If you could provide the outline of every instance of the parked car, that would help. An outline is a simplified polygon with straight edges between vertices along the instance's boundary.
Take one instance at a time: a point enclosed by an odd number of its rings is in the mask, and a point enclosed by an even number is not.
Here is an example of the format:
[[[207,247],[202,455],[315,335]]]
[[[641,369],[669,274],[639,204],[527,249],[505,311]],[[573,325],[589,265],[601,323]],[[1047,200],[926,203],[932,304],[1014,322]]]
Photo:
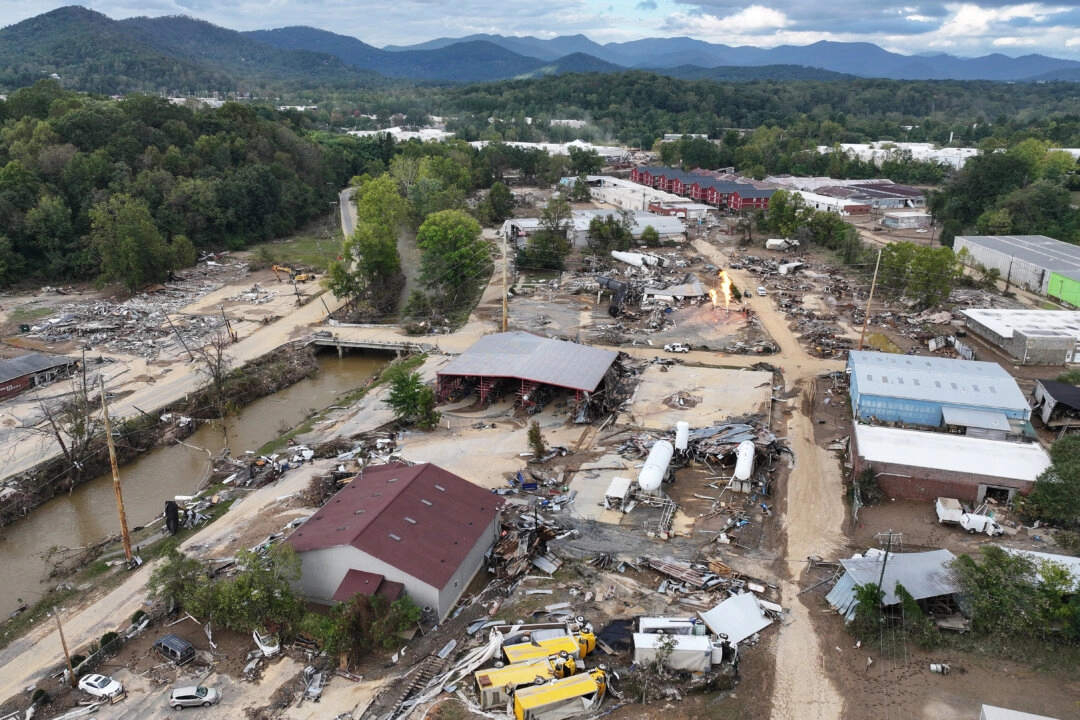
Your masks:
[[[757,287],[757,295],[760,296],[766,296],[767,294],[766,288],[764,286],[761,286]]]
[[[169,700],[169,706],[174,709],[181,709],[185,707],[208,707],[217,703],[221,696],[217,689],[200,686],[177,687],[172,690]]]
[[[690,349],[689,345],[681,343],[672,343],[664,345],[664,349],[666,352],[679,353],[688,353]]]
[[[928,230],[924,228],[920,228],[915,230],[916,233],[922,233],[920,234],[927,233],[928,233]]]
[[[79,688],[93,696],[107,698],[114,697],[123,693],[123,688],[122,684],[108,676],[97,674],[89,674],[82,677],[78,684]]]

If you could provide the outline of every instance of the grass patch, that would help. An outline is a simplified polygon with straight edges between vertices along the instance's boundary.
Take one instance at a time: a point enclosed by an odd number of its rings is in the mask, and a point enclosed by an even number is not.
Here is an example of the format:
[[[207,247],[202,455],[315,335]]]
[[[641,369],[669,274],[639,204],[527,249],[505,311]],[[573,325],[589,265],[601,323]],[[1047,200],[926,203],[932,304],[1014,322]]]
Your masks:
[[[57,312],[56,307],[38,306],[34,303],[28,303],[19,306],[13,310],[9,317],[9,322],[16,323],[32,323],[37,320],[53,315]]]
[[[341,251],[340,230],[336,227],[332,237],[328,237],[326,231],[326,223],[317,223],[312,227],[306,228],[298,234],[283,241],[271,242],[252,246],[248,249],[254,258],[272,258],[273,263],[288,266],[300,266],[314,268],[324,273],[331,261],[335,260]]]
[[[48,591],[34,604],[27,611],[12,619],[8,620],[0,634],[0,649],[4,648],[35,626],[43,622],[55,622],[48,617],[54,608],[62,607],[67,602],[78,598],[84,595],[84,591],[79,589],[74,583],[66,583],[56,588]]]

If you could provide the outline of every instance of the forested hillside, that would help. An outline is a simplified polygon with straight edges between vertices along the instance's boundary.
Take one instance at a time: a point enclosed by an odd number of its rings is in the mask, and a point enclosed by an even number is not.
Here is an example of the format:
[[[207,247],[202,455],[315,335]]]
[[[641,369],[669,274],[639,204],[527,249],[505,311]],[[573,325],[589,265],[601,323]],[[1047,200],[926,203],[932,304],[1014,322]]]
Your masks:
[[[196,248],[238,248],[252,242],[286,234],[315,215],[325,213],[339,188],[368,161],[388,162],[393,145],[338,136],[320,142],[297,113],[285,118],[270,110],[230,103],[218,110],[198,110],[137,94],[118,101],[66,92],[52,81],[42,81],[14,93],[0,107],[0,284],[22,277],[47,278],[53,282],[113,275],[114,250],[109,237],[118,222],[139,226],[142,240],[168,256],[163,266],[155,258],[146,282],[173,267],[189,263]],[[142,248],[127,248],[124,253],[146,254]],[[122,257],[127,264],[140,258]]]

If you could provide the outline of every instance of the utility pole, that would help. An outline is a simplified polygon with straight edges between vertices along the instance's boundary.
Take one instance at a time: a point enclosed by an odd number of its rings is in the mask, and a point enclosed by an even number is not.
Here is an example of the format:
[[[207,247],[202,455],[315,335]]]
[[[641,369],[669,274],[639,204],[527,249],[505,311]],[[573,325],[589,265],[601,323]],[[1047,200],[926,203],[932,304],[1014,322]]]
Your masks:
[[[502,279],[502,317],[501,332],[508,332],[508,291],[507,282],[508,246],[506,233],[503,233],[503,256]]]
[[[1013,265],[1014,260],[1014,256],[1010,256],[1010,261],[1007,272],[1006,284],[1003,293],[1004,295],[1008,295],[1010,285],[1011,275],[1011,269]]]
[[[882,249],[879,247],[873,278],[868,300],[863,324],[857,349],[862,351],[864,338],[870,315],[870,310],[877,279]]]
[[[115,493],[120,521],[122,538],[126,559],[130,567],[133,560],[130,538],[126,521],[126,516],[122,496],[115,446],[112,435],[110,418],[108,413],[104,377],[99,374],[102,407],[105,430],[109,451]]]
[[[226,315],[224,310],[223,305],[218,305],[219,309],[221,313],[227,332],[230,338],[231,342],[235,343],[238,339],[237,335],[232,331],[231,325]]]
[[[57,626],[63,649],[67,666],[70,685],[73,689],[77,689],[77,683],[66,641],[63,631],[58,610],[54,606],[53,611],[53,615],[56,621]]]
[[[187,352],[190,360],[194,361],[195,358],[190,349],[186,344],[179,331],[175,326],[172,321],[167,312],[166,314],[166,319],[174,331],[181,344]]]

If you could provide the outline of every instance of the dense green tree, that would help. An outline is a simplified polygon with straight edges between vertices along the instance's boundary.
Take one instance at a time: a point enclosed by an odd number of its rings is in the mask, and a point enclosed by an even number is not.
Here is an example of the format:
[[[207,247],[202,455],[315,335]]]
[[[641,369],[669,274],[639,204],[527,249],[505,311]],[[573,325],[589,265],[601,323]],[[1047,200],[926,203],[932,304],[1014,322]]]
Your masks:
[[[113,195],[107,202],[96,205],[90,212],[92,222],[91,239],[101,257],[102,280],[122,283],[132,294],[147,284],[164,281],[167,272],[175,266],[175,256],[158,231],[145,204],[126,195]]]
[[[503,222],[512,215],[515,205],[513,194],[507,186],[500,182],[493,183],[486,199],[490,212],[491,221],[497,225]]]
[[[597,255],[608,255],[612,250],[621,251],[629,250],[632,244],[631,219],[628,215],[613,213],[602,217],[593,217],[590,221],[587,240],[589,246]]]
[[[1066,435],[1050,447],[1051,465],[1039,475],[1029,496],[1024,505],[1024,511],[1031,517],[1070,527],[1080,526],[1080,436]]]
[[[459,308],[477,296],[481,285],[490,274],[492,266],[490,245],[482,239],[480,225],[476,220],[460,210],[445,210],[429,215],[417,232],[417,243],[422,252],[419,279],[427,291],[435,297],[438,306],[446,308]]]
[[[394,366],[387,373],[386,379],[390,386],[387,403],[393,410],[397,421],[404,424],[412,424],[424,429],[434,428],[438,423],[440,415],[435,409],[436,401],[434,390],[425,384],[419,373],[403,369],[401,366]]]

